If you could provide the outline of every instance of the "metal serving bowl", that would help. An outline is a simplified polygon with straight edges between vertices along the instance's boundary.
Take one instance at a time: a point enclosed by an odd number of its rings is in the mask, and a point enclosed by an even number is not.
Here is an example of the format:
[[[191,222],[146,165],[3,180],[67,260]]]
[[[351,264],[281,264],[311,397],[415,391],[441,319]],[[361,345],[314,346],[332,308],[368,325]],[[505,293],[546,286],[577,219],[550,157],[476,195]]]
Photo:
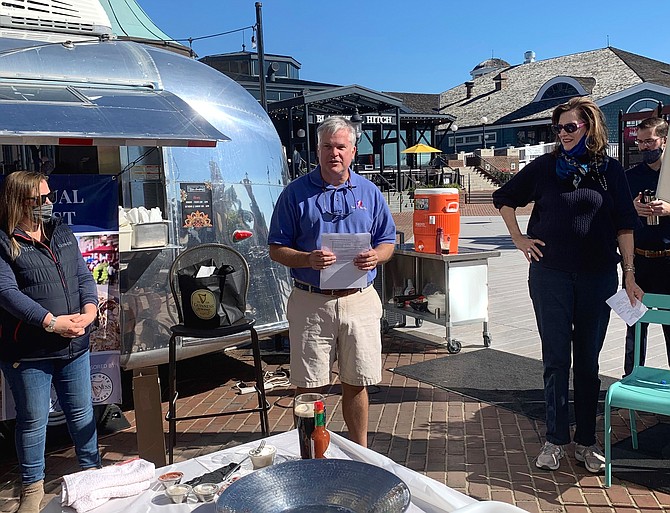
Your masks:
[[[356,461],[332,459],[296,460],[270,466],[243,477],[229,486],[216,501],[216,513],[240,513],[244,512],[265,513],[301,512],[376,513],[401,513],[406,511],[410,503],[410,491],[403,481],[393,474],[379,467]]]

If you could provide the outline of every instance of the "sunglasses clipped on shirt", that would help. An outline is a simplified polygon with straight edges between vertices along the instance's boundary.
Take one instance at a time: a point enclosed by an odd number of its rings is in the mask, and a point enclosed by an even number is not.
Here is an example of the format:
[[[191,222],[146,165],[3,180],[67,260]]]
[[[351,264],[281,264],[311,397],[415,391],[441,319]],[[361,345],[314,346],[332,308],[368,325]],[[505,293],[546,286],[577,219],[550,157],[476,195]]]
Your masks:
[[[332,218],[340,218],[348,216],[352,211],[352,207],[355,208],[356,200],[353,190],[357,187],[348,181],[347,181],[344,187],[334,188],[327,188],[325,183],[322,184],[321,197],[319,201],[319,207],[322,212]],[[336,208],[335,205],[336,196],[338,193],[343,195],[340,204],[342,208]],[[353,203],[347,202],[347,193],[351,193],[353,197]]]
[[[560,130],[565,130],[565,132],[570,134],[576,132],[580,128],[586,125],[584,122],[578,123],[571,122],[563,125],[562,124],[552,125],[552,131],[557,135],[562,131]]]
[[[53,205],[56,202],[57,198],[57,191],[53,191],[47,194],[43,194],[39,196],[29,197],[26,199],[37,202],[39,200],[40,200],[40,204],[45,204],[48,199]]]

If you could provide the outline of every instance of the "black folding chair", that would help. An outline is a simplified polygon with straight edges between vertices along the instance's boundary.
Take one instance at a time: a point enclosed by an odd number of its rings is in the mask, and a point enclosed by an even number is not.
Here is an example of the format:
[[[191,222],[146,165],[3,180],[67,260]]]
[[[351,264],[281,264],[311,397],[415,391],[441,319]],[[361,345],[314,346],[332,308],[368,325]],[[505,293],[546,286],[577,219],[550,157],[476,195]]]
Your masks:
[[[223,244],[209,243],[192,247],[179,254],[171,266],[169,273],[170,286],[177,310],[179,323],[171,327],[171,336],[169,342],[169,408],[165,418],[169,425],[168,446],[169,463],[173,464],[173,450],[176,443],[176,423],[180,421],[240,414],[259,413],[261,432],[265,438],[269,433],[268,409],[269,405],[266,399],[258,335],[254,327],[255,319],[246,317],[232,325],[211,329],[195,329],[184,326],[184,320],[182,300],[178,277],[179,270],[212,259],[218,267],[224,264],[232,265],[236,271],[244,270],[244,282],[242,303],[246,305],[249,280],[249,268],[245,258],[237,251]],[[240,334],[249,330],[252,345],[258,406],[253,408],[226,410],[220,412],[180,417],[176,417],[176,406],[179,395],[176,389],[176,347],[178,338],[212,339]]]

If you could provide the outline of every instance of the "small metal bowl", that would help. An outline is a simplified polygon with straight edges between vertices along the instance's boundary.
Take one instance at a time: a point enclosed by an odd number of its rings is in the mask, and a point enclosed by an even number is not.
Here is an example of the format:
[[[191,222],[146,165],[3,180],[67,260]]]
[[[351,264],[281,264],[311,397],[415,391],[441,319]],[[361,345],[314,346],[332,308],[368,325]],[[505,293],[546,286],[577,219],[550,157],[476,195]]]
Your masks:
[[[254,470],[263,468],[272,465],[274,461],[276,453],[276,447],[272,445],[265,445],[258,454],[253,452],[256,451],[252,449],[249,454],[252,464]]]
[[[185,484],[170,484],[165,490],[166,495],[170,498],[173,503],[178,504],[182,503],[186,501],[188,496],[192,490],[192,486]]]
[[[200,502],[209,502],[214,500],[216,494],[219,490],[219,486],[217,484],[209,483],[203,483],[196,485],[193,489],[194,494],[195,494]]]
[[[178,484],[180,483],[184,473],[177,471],[171,471],[173,472],[168,472],[159,476],[158,479],[159,482],[162,483],[163,487],[166,488],[171,485]]]

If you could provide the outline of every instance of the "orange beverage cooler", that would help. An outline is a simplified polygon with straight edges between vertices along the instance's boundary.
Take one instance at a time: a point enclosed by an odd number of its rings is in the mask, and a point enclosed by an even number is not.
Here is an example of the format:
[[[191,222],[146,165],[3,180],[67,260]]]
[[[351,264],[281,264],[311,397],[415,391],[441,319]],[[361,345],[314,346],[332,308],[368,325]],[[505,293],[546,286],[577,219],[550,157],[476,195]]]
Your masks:
[[[438,228],[442,228],[443,249],[448,248],[450,254],[458,253],[458,240],[460,228],[459,190],[455,188],[427,188],[425,189],[416,189],[414,195],[413,230],[415,251],[425,253],[436,253]]]

